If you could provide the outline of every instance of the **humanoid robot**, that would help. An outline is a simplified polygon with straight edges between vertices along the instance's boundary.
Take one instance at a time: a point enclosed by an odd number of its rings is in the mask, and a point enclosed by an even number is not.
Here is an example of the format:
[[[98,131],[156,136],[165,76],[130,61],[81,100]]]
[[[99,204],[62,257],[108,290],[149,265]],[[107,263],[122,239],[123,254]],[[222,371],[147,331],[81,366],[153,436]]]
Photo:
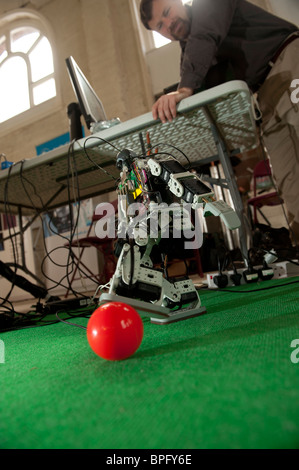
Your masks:
[[[187,275],[182,277],[168,277],[167,264],[169,247],[174,239],[184,235],[184,243],[195,249],[200,248],[200,227],[196,220],[197,209],[202,208],[204,216],[212,215],[219,216],[231,231],[240,227],[240,221],[235,211],[223,200],[216,201],[212,189],[200,180],[197,174],[186,170],[181,163],[170,154],[160,153],[152,154],[142,158],[126,148],[117,155],[117,167],[120,171],[120,180],[118,186],[118,260],[115,272],[109,283],[109,292],[100,295],[100,304],[115,301],[130,304],[145,316],[149,316],[152,323],[166,324],[203,314],[207,310],[201,303],[198,292],[193,282]],[[160,266],[156,261],[160,256]]]

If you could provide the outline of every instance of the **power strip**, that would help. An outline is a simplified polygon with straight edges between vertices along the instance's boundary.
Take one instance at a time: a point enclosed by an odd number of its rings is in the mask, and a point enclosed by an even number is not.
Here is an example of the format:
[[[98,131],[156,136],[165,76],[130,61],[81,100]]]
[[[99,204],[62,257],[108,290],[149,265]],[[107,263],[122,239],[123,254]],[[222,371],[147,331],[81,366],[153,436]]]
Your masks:
[[[283,262],[275,263],[269,265],[269,268],[273,270],[274,274],[273,279],[279,279],[299,276],[299,266],[296,265],[288,261]],[[206,280],[208,287],[214,289],[220,288],[215,284],[214,279],[215,276],[219,276],[219,271],[214,273],[209,273]],[[236,285],[233,282],[230,278],[231,275],[235,274],[235,271],[231,270],[230,271],[226,271],[221,274],[228,276],[227,277],[228,282],[226,287],[231,287]],[[241,274],[240,285],[247,284],[243,276],[243,272],[247,270],[247,268],[237,269],[238,274]],[[253,268],[257,271],[263,267],[261,266],[256,266]],[[257,279],[260,280],[260,278]]]
[[[91,298],[87,297],[77,297],[79,298],[64,299],[56,301],[46,303],[45,305],[45,309],[47,313],[55,314],[57,312],[61,310],[62,311],[71,311],[91,306],[93,305],[93,302]],[[96,308],[96,303],[94,303],[94,304]]]
[[[214,279],[215,276],[219,276],[219,272],[214,272],[216,273],[210,273],[207,275],[207,279],[208,287],[211,288],[218,289],[219,287],[215,284]],[[222,274],[227,276],[228,280],[227,287],[235,286],[235,285],[230,278],[231,275],[235,273],[232,269],[231,271],[226,271],[222,273]],[[240,282],[241,285],[246,283],[243,277],[243,272],[246,270],[243,268],[237,270],[238,274],[241,274],[242,276]]]
[[[292,260],[295,262],[293,263],[289,262],[290,261],[281,262],[270,265],[274,271],[274,278],[283,278],[294,277],[299,276],[299,267],[297,264],[293,264],[299,262],[296,260]]]

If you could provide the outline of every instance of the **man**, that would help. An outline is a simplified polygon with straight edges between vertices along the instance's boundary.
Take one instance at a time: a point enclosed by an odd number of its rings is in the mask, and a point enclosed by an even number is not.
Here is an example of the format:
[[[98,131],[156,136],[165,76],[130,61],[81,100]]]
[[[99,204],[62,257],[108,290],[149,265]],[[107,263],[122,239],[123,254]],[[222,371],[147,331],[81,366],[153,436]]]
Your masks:
[[[159,118],[162,122],[171,121],[176,115],[176,108],[178,103],[202,87],[208,88],[232,79],[245,80],[253,93],[257,93],[262,115],[262,125],[264,141],[269,152],[278,187],[287,206],[293,234],[299,240],[299,109],[291,100],[292,86],[299,77],[299,38],[298,27],[271,14],[245,0],[193,0],[192,6],[182,4],[182,0],[141,0],[140,8],[141,20],[146,28],[160,33],[169,39],[179,41],[182,50],[181,63],[181,76],[177,91],[161,96],[153,106],[152,110],[154,119]]]

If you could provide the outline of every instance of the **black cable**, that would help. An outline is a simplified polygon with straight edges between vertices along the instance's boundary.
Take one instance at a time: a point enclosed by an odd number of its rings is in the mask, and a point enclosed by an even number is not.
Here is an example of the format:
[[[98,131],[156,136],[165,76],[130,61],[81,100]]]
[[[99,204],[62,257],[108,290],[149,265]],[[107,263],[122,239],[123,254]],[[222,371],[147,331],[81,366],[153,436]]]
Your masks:
[[[120,178],[117,178],[102,167],[96,162],[91,158],[87,151],[86,146],[88,140],[93,139],[97,139],[102,141],[110,145],[119,152],[120,152],[120,150],[110,142],[106,140],[99,137],[94,136],[87,138],[84,142],[83,149],[82,147],[79,143],[80,146],[83,150],[85,155],[91,163],[93,163],[99,170],[103,171],[106,175],[110,177],[115,181],[116,181]]]
[[[80,328],[81,329],[87,330],[87,327],[82,326],[71,322],[69,322],[60,318],[58,314],[61,312],[56,312],[56,316],[59,321],[68,325]]]
[[[68,258],[67,263],[62,265],[55,262],[51,256],[55,251],[65,247],[57,247],[49,252],[45,240],[44,225],[44,221],[40,213],[41,211],[37,209],[24,184],[23,179],[32,186],[34,192],[40,200],[42,208],[46,210],[46,208],[42,200],[38,194],[33,183],[28,180],[21,172],[23,187],[32,205],[39,214],[41,220],[44,237],[43,236],[44,247],[46,254],[41,264],[41,270],[45,278],[52,282],[54,285],[48,290],[50,291],[59,286],[67,289],[69,288],[75,296],[81,295],[73,289],[71,285],[70,286],[69,276],[73,269],[69,270],[69,266],[73,266],[74,256],[72,256],[72,252],[68,251],[68,254],[71,254]],[[75,140],[73,140],[70,145],[68,151],[68,171],[67,186],[71,227],[70,232],[70,239],[57,231],[52,224],[52,217],[48,210],[46,213],[50,220],[48,225],[51,232],[69,243],[73,238],[77,227],[80,214],[80,194],[78,180],[78,173],[76,169],[76,160],[73,152]],[[76,186],[77,196],[75,196],[75,201],[77,200],[79,207],[77,214],[77,218],[74,227],[73,226],[70,188],[71,162],[71,156],[73,157],[75,169],[73,175],[73,179],[76,178]],[[44,269],[44,264],[47,258],[50,262],[57,266],[66,268],[67,274],[57,281],[50,278],[46,273]],[[63,284],[64,279],[68,279],[68,287]],[[83,276],[88,277],[85,272]],[[81,269],[77,266],[79,270]]]
[[[43,202],[41,197],[37,192],[34,184],[26,178],[23,174],[23,165],[22,165],[20,174],[21,178],[22,185],[25,192],[30,201],[32,206],[39,215],[39,217],[41,221],[43,233],[44,235],[44,223],[43,218],[41,214],[41,210],[38,209],[32,199],[24,183],[24,181],[29,184],[32,188],[34,193],[39,199],[41,203],[41,205],[42,211],[46,212],[50,219],[49,227],[51,231],[57,235],[59,235],[59,233],[54,231],[54,227],[51,228],[52,219]],[[45,241],[45,235],[43,238],[44,242],[44,246],[46,253],[46,258],[47,258],[49,254],[47,250],[47,247]],[[48,280],[52,280],[46,276],[44,272],[43,273]],[[53,260],[51,260],[54,264],[55,264]]]
[[[22,313],[14,311],[15,315],[19,316],[12,319],[12,323],[10,327],[0,329],[1,334],[12,331],[44,327],[53,325],[59,322],[68,323],[73,326],[76,326],[83,329],[87,329],[85,327],[69,322],[64,319],[61,319],[58,315],[58,313],[63,313],[67,314],[67,319],[80,318],[89,318],[92,314],[96,305],[90,305],[89,307],[85,307],[74,311],[66,311],[62,310],[56,313],[56,320],[51,319],[47,320],[45,318],[49,317],[49,313],[45,308],[43,311],[36,313],[34,312]]]
[[[13,254],[14,264],[18,264],[18,258],[17,241],[12,241],[15,240],[17,235],[15,230],[15,226],[12,222],[12,227],[11,225],[12,217],[15,217],[12,213],[10,209],[10,205],[8,199],[8,190],[12,169],[15,165],[22,163],[23,162],[17,162],[19,163],[13,165],[9,167],[7,180],[6,180],[5,184],[4,197],[4,202],[6,221],[12,248]],[[11,232],[13,232],[13,236],[12,234]]]
[[[30,201],[32,206],[39,215],[40,221],[41,219],[41,223],[43,234],[43,243],[46,254],[44,258],[44,260],[48,258],[51,262],[55,262],[50,258],[49,254],[45,240],[44,226],[44,222],[43,218],[41,214],[42,211],[46,212],[50,219],[49,228],[52,232],[57,234],[58,235],[55,231],[53,227],[52,228],[50,227],[51,223],[52,222],[51,217],[44,204],[40,195],[38,194],[34,184],[26,178],[23,174],[23,166],[22,164],[20,173],[22,185],[25,192]],[[27,189],[24,183],[25,182],[31,186],[35,195],[37,196],[40,201],[41,205],[41,210],[39,210],[36,206]],[[46,274],[43,269],[43,261],[41,264],[41,270],[45,278],[51,281],[53,281]]]
[[[48,252],[46,247],[47,253],[41,264],[41,269],[45,278],[51,281],[54,285],[48,290],[52,290],[59,286],[67,290],[69,290],[77,297],[83,294],[74,290],[70,281],[70,276],[74,270],[75,257],[71,246],[77,229],[80,215],[80,201],[81,201],[79,184],[78,179],[78,173],[76,164],[76,160],[74,152],[74,146],[75,140],[73,140],[69,146],[68,155],[67,187],[69,212],[70,216],[70,232],[69,236],[65,236],[54,228],[52,225],[52,216],[48,213],[50,219],[49,228],[53,233],[65,241],[65,245],[57,247]],[[50,278],[46,273],[44,269],[44,264],[47,258],[55,265],[66,269],[66,274],[57,281]],[[68,249],[68,256],[65,264],[60,264],[54,261],[51,255],[61,249]],[[73,224],[73,206],[71,202],[72,198],[71,193],[71,179],[75,182],[76,194],[73,194],[75,203],[77,204],[77,216],[75,221]],[[76,268],[84,277],[89,278],[88,274],[76,263]],[[74,171],[71,171],[71,161],[73,160]],[[63,284],[66,279],[67,281],[67,285]]]
[[[71,151],[73,154],[75,140],[69,145],[68,158],[68,182],[67,186],[71,223],[70,238],[65,237],[60,233],[56,232],[52,225],[52,218],[47,210],[50,220],[49,227],[52,232],[68,242],[69,246],[73,240],[78,223],[80,212],[80,198],[78,178],[78,173],[76,167],[76,159],[73,157],[73,164],[75,168],[75,175],[77,186],[77,201],[79,205],[79,209],[77,211],[77,218],[73,227],[70,187],[70,173]],[[54,283],[54,286],[49,289],[49,291],[59,286],[66,287],[62,285],[62,280],[67,279],[69,288],[75,296],[79,295],[74,290],[71,285],[69,277],[74,268],[70,269],[70,266],[73,266],[74,258],[71,246],[69,248],[67,263],[64,267],[66,268],[67,274],[58,281],[55,281],[48,276],[47,275],[44,270],[44,263],[46,259],[57,265],[51,257],[51,254],[57,249],[55,249],[48,253],[44,235],[44,247],[46,254],[41,265],[42,272],[46,279],[47,279]],[[25,182],[31,186],[36,197],[38,197],[40,201],[42,210],[46,209],[44,204],[33,183],[24,176],[23,171],[24,160],[16,164],[21,164],[21,168],[20,175],[23,188],[32,206],[39,215],[42,223],[43,235],[44,233],[44,222],[41,214],[41,210],[37,208],[31,196],[26,187]],[[5,186],[4,197],[5,212],[9,230],[9,235],[11,240],[13,251],[14,264],[17,265],[17,253],[13,238],[16,234],[14,229],[14,236],[11,232],[10,221],[10,214],[8,197],[8,187],[12,168],[16,166],[14,165],[9,168],[8,175]],[[118,148],[106,140],[98,137],[89,137],[84,144],[84,151],[88,159],[100,169],[115,180],[117,179],[104,169],[95,163],[89,156],[85,147],[87,140],[94,138],[107,143],[117,150],[119,151]],[[2,304],[9,298],[14,287],[14,283],[12,283],[11,288],[5,299],[4,298]],[[90,278],[77,264],[77,269],[86,277]],[[16,273],[17,268],[15,268]]]
[[[189,165],[188,169],[192,168],[191,167],[191,162],[190,160],[184,152],[180,149],[172,144],[168,143],[161,143],[161,142],[154,145],[151,144],[151,149],[159,148],[162,146],[167,146],[172,148],[179,152],[179,153],[183,155],[183,156],[187,161]],[[159,155],[160,153],[161,152],[156,152],[158,153],[153,154],[153,156]],[[170,154],[172,157],[178,161],[176,157],[171,154]],[[162,153],[163,155],[163,152]]]
[[[8,210],[7,203],[8,185],[12,167],[10,167],[5,187],[5,214],[7,219],[9,230],[9,235],[12,245],[13,249],[14,265],[15,269],[14,271],[7,265],[3,263],[2,269],[3,269],[2,273],[11,283],[11,288],[5,299],[2,299],[2,305],[8,300],[15,285],[29,292],[35,297],[43,296],[46,291],[41,292],[40,289],[21,276],[17,275],[17,261],[15,253],[15,248],[13,240],[13,237],[17,238],[17,234],[14,228],[13,235],[10,230],[10,226],[9,219],[11,214]],[[17,163],[21,165],[21,173],[24,164],[24,160]],[[19,232],[21,235],[21,227],[19,227]]]
[[[264,287],[259,289],[246,290],[239,290],[237,291],[229,289],[218,289],[208,288],[208,290],[216,292],[215,291],[215,290],[223,292],[228,292],[233,293],[244,294],[256,292],[260,292],[262,291],[274,289],[282,287],[285,287],[290,285],[297,284],[299,283],[299,280],[295,280],[297,281],[292,281],[288,283],[280,284],[280,285]]]
[[[46,208],[40,196],[37,192],[35,187],[33,183],[26,178],[23,174],[23,165],[22,163],[20,175],[23,187],[24,190],[31,203],[32,206],[39,215],[41,221],[43,233],[43,241],[44,247],[46,254],[41,265],[41,270],[45,278],[54,283],[54,286],[47,290],[50,291],[59,286],[66,288],[66,287],[62,285],[62,280],[66,277],[64,277],[59,281],[55,281],[48,276],[45,272],[43,268],[43,264],[45,259],[49,259],[53,264],[59,266],[49,255],[53,252],[48,253],[47,246],[45,240],[44,227],[44,223],[43,218],[41,214],[41,211],[45,211]],[[41,205],[41,210],[37,208],[26,187],[24,182],[28,183],[33,189],[34,194],[39,198]],[[55,234],[66,240],[69,240],[53,228],[52,224],[52,218],[47,210],[46,213],[50,219],[49,225],[49,229]],[[73,145],[73,141],[69,148],[69,153]],[[67,265],[65,266],[59,265],[67,268]],[[58,250],[61,247],[57,247]]]
[[[80,213],[80,206],[81,208],[80,201],[81,201],[80,194],[80,190],[78,176],[75,154],[74,153],[74,145],[75,141],[73,141],[69,147],[68,156],[68,160],[67,185],[69,206],[70,222],[70,237],[68,241],[69,245],[69,248],[66,269],[67,274],[66,278],[68,282],[69,289],[75,296],[77,295],[73,288],[71,283],[69,277],[74,268],[69,272],[68,268],[70,259],[72,259],[72,265],[73,267],[74,257],[72,249],[72,244],[78,225]],[[70,185],[71,163],[71,158],[73,159],[74,171],[72,174],[72,182],[75,178],[77,190],[78,206],[77,215],[75,223],[73,228],[73,206],[71,203]]]
[[[13,225],[13,235],[11,234],[10,219],[11,215],[12,217],[12,212],[10,211],[10,207],[8,199],[8,190],[12,169],[17,165],[21,163],[22,162],[17,162],[10,166],[8,170],[8,175],[5,183],[4,192],[4,214],[6,218],[8,229],[9,234],[9,238],[11,242],[13,258],[13,260],[15,267],[15,275],[17,271],[17,256],[16,251],[18,254],[16,246],[13,240],[15,236],[16,238],[16,233]],[[9,298],[15,286],[14,282],[12,282],[11,285],[10,289],[1,305],[5,305],[4,304]]]
[[[91,139],[96,139],[108,144],[109,145],[119,152],[120,152],[122,151],[109,141],[105,139],[98,136],[91,136],[87,138],[86,137],[84,144],[85,147],[86,142]]]
[[[76,166],[76,160],[73,145],[72,147],[72,155],[75,171],[73,175],[76,179],[77,185],[78,199],[79,209],[77,213],[77,218],[73,228],[71,218],[71,233],[69,241],[68,239],[69,250],[69,254],[67,266],[67,275],[65,276],[68,280],[69,288],[75,295],[79,295],[73,289],[70,282],[69,277],[74,268],[70,272],[68,269],[70,265],[74,262],[75,255],[74,255],[72,247],[75,234],[78,224],[80,213],[80,191],[78,178],[78,174]],[[97,137],[91,137],[85,140],[84,147],[85,154],[88,159],[100,169],[117,181],[119,180],[109,173],[90,158],[86,151],[85,144],[86,146],[86,141],[92,138],[96,138],[109,144],[113,147],[118,150],[114,145],[104,139]],[[89,279],[96,284],[98,284],[98,282],[85,272],[85,270],[81,267],[79,261],[76,265],[76,268],[84,277]],[[71,158],[70,151],[69,153],[69,168]],[[72,206],[70,204],[70,211],[72,210]],[[70,169],[67,174],[70,175]],[[68,188],[69,186],[69,178],[68,180]],[[70,193],[69,195],[69,201],[70,199]],[[83,147],[79,144],[81,148]]]

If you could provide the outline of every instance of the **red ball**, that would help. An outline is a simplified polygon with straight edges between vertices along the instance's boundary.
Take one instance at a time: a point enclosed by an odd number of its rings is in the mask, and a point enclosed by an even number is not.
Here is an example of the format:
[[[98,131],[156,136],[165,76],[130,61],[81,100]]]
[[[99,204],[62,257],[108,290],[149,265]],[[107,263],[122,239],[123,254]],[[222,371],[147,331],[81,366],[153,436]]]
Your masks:
[[[143,323],[141,318],[134,308],[129,305],[119,302],[110,302],[102,305],[95,310],[88,321],[87,330],[87,336],[88,342],[91,348],[96,354],[104,359],[114,361],[126,359],[135,353],[141,344],[143,337]]]

